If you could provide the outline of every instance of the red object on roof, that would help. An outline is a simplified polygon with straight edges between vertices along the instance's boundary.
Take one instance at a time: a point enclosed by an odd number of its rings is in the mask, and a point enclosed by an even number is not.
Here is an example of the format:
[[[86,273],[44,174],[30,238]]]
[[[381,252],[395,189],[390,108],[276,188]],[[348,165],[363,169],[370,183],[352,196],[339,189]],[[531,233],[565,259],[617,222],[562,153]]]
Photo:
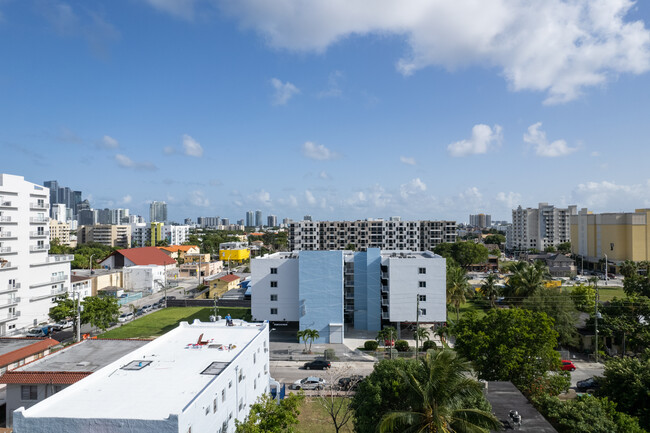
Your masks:
[[[93,372],[49,371],[9,371],[0,377],[0,384],[73,384],[90,375]]]
[[[163,247],[156,247],[156,248],[174,253],[178,252],[179,250],[187,253],[190,249],[197,248],[198,250],[198,246],[194,245],[169,245],[171,246]]]
[[[28,340],[34,341],[34,343],[4,354],[0,356],[0,367],[3,367],[19,361],[35,354],[42,352],[47,349],[60,344],[59,342],[51,338],[47,338],[36,340],[32,338],[24,338]]]
[[[226,282],[230,282],[238,280],[241,278],[233,274],[229,274],[219,278],[219,280],[225,281]]]
[[[119,254],[131,261],[136,265],[173,265],[178,263],[156,247],[142,247],[140,248],[135,248],[123,249],[115,251],[110,256]]]

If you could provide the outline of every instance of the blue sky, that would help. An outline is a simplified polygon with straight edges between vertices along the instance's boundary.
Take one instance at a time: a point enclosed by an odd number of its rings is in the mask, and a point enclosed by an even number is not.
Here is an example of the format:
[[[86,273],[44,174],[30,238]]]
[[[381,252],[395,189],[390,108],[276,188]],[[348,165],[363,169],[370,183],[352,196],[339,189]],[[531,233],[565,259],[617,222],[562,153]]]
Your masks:
[[[597,211],[626,211],[650,206],[649,146],[650,80],[650,4],[625,0],[468,0],[358,1],[318,0],[148,0],[78,1],[0,0],[0,170],[39,183],[50,179],[83,192],[95,208],[124,207],[148,217],[148,201],[167,200],[171,219],[217,215],[237,221],[248,209],[298,219],[309,213],[319,220],[398,216],[407,219],[468,219],[468,213],[488,212],[496,219],[510,219],[510,208],[544,201],[558,205],[576,204]]]

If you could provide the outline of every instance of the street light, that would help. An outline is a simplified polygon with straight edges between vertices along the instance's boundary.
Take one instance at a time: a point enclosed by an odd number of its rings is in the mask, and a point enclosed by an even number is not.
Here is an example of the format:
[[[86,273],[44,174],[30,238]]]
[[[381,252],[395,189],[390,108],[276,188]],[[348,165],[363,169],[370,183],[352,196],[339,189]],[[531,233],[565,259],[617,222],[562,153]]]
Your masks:
[[[91,254],[89,261],[89,265],[90,273],[89,275],[92,275],[93,274],[92,265],[92,259],[94,256],[94,254]]]

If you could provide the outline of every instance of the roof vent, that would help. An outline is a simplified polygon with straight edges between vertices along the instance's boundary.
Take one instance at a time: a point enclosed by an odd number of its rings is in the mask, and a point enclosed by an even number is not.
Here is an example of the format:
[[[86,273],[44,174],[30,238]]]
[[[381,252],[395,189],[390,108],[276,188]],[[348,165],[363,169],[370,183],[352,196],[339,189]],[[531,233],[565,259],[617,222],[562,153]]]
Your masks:
[[[217,362],[212,362],[205,370],[201,372],[201,374],[210,375],[218,375],[230,364],[227,362],[221,362],[215,361]]]
[[[149,365],[153,362],[151,361],[135,360],[137,361],[132,361],[121,368],[121,369],[126,370],[140,370]]]
[[[90,365],[90,362],[88,361],[80,361],[82,362],[78,362],[76,365],[81,367],[85,367]]]

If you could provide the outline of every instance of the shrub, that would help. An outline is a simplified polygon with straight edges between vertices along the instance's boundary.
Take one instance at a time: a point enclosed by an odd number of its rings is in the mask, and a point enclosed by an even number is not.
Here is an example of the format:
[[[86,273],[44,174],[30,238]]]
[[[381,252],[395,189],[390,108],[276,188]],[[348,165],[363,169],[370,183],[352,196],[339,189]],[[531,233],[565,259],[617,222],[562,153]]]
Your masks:
[[[395,349],[400,352],[406,352],[410,350],[409,345],[407,341],[403,340],[397,340],[395,343]]]
[[[422,350],[425,351],[436,348],[437,346],[435,342],[431,340],[427,340],[423,342],[422,346]]]
[[[335,350],[330,348],[331,349],[325,349],[324,354],[325,359],[328,360],[336,360],[337,358],[335,354]]]
[[[369,351],[373,351],[377,350],[379,344],[377,341],[373,340],[369,340],[364,342],[364,349]]]

